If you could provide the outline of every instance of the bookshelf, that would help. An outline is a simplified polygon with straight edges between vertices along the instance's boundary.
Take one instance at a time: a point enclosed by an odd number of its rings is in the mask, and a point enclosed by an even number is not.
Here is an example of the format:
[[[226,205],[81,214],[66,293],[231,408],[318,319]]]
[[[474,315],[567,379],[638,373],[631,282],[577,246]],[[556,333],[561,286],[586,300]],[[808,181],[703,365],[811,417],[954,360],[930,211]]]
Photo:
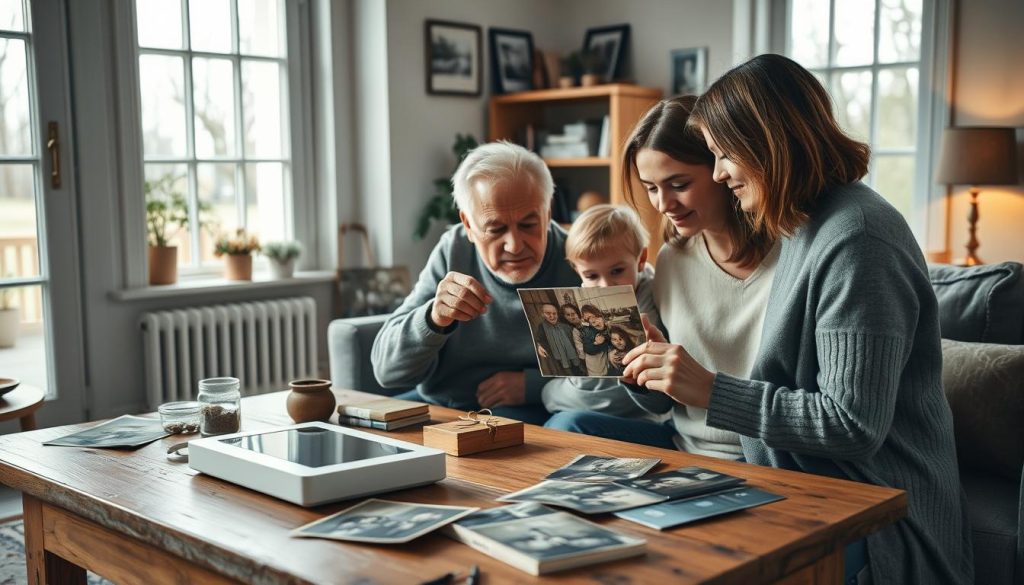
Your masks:
[[[583,119],[600,119],[607,115],[609,119],[609,153],[608,157],[553,158],[545,159],[556,180],[566,179],[575,185],[583,185],[586,190],[595,190],[608,195],[612,204],[627,204],[621,180],[622,172],[621,156],[623,144],[642,115],[663,96],[660,89],[627,84],[614,83],[588,87],[535,90],[492,97],[489,104],[489,140],[503,139],[520,143],[525,129],[531,125],[536,129],[558,130],[564,124]],[[645,209],[641,214],[651,236],[649,257],[652,263],[661,245],[660,228],[660,215],[654,209]],[[633,188],[641,193],[642,187],[637,183]]]

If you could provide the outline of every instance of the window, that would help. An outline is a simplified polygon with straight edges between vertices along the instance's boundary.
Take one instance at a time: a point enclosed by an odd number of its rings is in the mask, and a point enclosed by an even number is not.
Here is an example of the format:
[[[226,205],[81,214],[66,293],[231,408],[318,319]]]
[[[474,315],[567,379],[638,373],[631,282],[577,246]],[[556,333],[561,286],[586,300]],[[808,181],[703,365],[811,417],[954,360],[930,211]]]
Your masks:
[[[926,18],[922,0],[793,0],[788,4],[786,53],[814,73],[831,93],[838,120],[847,132],[871,146],[872,156],[867,183],[884,196],[914,224],[915,204],[927,200],[930,140],[928,91],[921,93],[922,73],[929,74],[930,57],[923,41]]]
[[[217,235],[244,228],[264,241],[293,238],[292,172],[289,121],[289,70],[284,3],[280,0],[136,0],[136,15],[144,177],[147,202],[162,201],[187,219],[183,228],[170,227],[167,231],[169,244],[179,246],[178,261],[184,272],[197,271],[213,260],[213,240]]]

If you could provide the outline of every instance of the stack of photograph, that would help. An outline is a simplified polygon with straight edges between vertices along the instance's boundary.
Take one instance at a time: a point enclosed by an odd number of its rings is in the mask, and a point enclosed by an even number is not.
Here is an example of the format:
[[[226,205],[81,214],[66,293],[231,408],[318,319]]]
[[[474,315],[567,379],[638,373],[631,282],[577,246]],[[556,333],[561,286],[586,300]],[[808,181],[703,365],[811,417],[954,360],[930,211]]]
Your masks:
[[[340,404],[337,409],[339,416],[339,424],[351,426],[356,426],[389,431],[430,422],[429,406],[424,403],[388,398],[380,398],[358,403]]]

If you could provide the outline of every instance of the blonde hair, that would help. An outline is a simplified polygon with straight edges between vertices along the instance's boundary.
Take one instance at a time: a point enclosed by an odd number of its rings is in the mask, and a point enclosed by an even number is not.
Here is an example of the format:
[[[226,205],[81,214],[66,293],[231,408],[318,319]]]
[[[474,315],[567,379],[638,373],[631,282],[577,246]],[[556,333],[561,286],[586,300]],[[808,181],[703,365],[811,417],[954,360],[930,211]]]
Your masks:
[[[565,246],[566,256],[570,263],[576,260],[594,258],[613,249],[623,249],[638,257],[642,250],[647,247],[649,240],[647,231],[637,213],[629,207],[600,204],[589,208],[574,221],[568,233]]]

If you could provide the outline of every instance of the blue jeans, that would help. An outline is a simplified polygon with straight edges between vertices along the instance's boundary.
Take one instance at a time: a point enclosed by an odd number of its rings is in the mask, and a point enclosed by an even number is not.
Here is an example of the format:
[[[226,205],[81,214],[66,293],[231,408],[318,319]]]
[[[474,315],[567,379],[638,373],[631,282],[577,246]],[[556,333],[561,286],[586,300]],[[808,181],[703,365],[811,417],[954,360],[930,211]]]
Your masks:
[[[498,407],[490,409],[494,415],[521,421],[528,424],[543,426],[551,414],[541,405],[519,405],[517,406],[510,406]],[[424,396],[418,390],[414,389],[392,397],[397,399],[424,402],[441,406],[450,406],[445,404],[441,404]],[[480,410],[479,404],[469,410]]]
[[[868,562],[866,544],[866,539],[862,539],[847,546],[844,551],[844,585],[864,585],[864,582],[859,580],[860,572],[868,567]]]
[[[640,419],[633,419],[586,411],[565,411],[554,414],[544,426],[548,428],[579,433],[673,450],[678,450],[673,440],[676,432],[670,421],[663,423],[656,423]]]

